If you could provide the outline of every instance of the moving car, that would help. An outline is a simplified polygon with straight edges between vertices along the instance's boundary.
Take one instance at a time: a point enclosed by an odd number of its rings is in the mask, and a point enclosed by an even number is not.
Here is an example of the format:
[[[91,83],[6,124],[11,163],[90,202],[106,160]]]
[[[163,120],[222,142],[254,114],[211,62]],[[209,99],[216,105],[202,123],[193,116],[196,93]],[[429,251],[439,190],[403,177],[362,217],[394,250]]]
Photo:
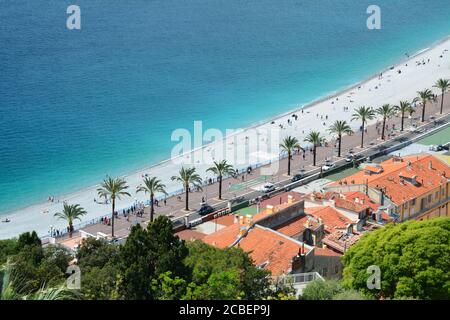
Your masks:
[[[266,193],[270,192],[275,190],[275,185],[271,183],[266,183],[266,185],[265,183],[261,189],[261,192]]]
[[[352,162],[355,158],[356,157],[352,154],[348,154],[345,158],[345,161],[348,162]]]
[[[437,145],[439,146],[434,145],[430,145],[429,148],[430,151],[442,151],[443,149],[442,145]]]
[[[303,174],[295,174],[291,179],[292,182],[294,182],[298,181],[303,178]]]

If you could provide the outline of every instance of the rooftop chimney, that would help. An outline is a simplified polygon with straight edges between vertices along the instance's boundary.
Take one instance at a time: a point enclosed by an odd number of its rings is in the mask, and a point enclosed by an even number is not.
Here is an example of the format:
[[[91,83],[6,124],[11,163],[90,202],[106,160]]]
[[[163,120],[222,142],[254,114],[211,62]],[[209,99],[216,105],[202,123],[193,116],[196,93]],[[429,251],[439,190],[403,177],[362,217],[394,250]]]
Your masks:
[[[306,229],[307,228],[310,228],[310,222],[309,218],[308,218],[305,224]]]
[[[433,167],[431,159],[429,162],[429,169],[432,170],[433,170]]]
[[[287,200],[288,204],[292,204],[294,201],[294,199],[292,195],[288,195]]]
[[[238,234],[238,238],[241,238],[245,233],[247,229],[245,227],[241,227]]]
[[[273,205],[267,205],[266,208],[267,213],[270,214],[274,212],[274,208]]]

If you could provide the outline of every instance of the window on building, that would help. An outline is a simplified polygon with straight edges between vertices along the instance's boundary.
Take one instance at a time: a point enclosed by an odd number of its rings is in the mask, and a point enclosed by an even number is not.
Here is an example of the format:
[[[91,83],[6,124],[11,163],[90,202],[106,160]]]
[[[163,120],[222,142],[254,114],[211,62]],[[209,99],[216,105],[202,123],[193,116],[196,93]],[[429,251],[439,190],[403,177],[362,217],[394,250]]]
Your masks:
[[[412,199],[411,202],[411,206],[415,206],[416,203],[416,199]]]
[[[426,204],[425,205],[426,199],[427,198],[422,198],[421,201],[420,207],[422,211],[424,209]]]
[[[432,194],[428,195],[428,203],[431,203],[432,201],[432,195],[430,195]]]
[[[439,197],[439,192],[438,190],[435,194],[435,199],[436,201]]]

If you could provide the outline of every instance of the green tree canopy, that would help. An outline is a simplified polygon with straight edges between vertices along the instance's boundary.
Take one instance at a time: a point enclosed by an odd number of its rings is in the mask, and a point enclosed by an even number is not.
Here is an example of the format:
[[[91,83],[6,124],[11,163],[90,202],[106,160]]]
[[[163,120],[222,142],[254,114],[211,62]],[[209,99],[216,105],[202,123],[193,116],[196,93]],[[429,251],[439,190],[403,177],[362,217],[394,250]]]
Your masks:
[[[188,244],[189,254],[185,261],[186,265],[192,269],[192,278],[186,295],[188,299],[261,299],[276,296],[281,292],[288,295],[293,293],[291,289],[286,287],[273,288],[269,281],[270,272],[256,267],[248,254],[238,248],[224,249],[219,249],[199,241],[195,241]]]
[[[139,225],[134,226],[126,242],[120,249],[119,278],[119,297],[126,299],[136,299],[140,300],[155,299],[157,297],[151,285],[154,279],[159,279],[160,275],[169,272],[175,277],[186,278],[187,269],[182,260],[187,256],[188,252],[184,242],[177,237],[173,235],[172,222],[165,216],[160,216],[150,223],[145,230]]]
[[[329,280],[325,281],[321,280],[315,280],[307,285],[303,290],[301,297],[302,300],[332,300],[334,296],[343,292],[344,290],[338,281],[334,280]]]
[[[404,297],[410,297],[420,299],[450,299],[450,218],[436,218],[426,221],[409,221],[399,224],[389,224],[383,228],[367,234],[348,250],[343,257],[344,267],[344,284],[362,292],[366,295],[378,298],[383,297],[396,299]],[[373,265],[378,266],[381,271],[381,290],[368,290],[367,285],[367,279],[372,274],[367,272],[367,268]]]

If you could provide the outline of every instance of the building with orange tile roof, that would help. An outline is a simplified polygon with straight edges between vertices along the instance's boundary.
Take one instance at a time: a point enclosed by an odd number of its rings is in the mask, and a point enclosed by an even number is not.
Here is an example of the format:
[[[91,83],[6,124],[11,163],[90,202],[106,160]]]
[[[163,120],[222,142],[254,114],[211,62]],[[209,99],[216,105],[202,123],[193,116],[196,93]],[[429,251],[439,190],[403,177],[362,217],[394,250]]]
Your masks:
[[[337,230],[344,230],[348,228],[353,222],[345,216],[335,209],[329,206],[318,206],[312,207],[305,208],[305,213],[315,218],[319,221],[323,222],[324,226],[326,232],[331,233]]]
[[[340,192],[351,191],[359,191],[365,193],[375,202],[385,208],[380,208],[393,217],[397,217],[401,221],[412,218],[420,220],[441,216],[450,216],[449,205],[449,185],[450,169],[448,165],[432,155],[425,154],[405,157],[394,157],[378,165],[384,169],[378,173],[362,171],[348,177],[327,187],[327,191],[336,191]]]
[[[196,240],[200,240],[206,236],[206,235],[200,232],[195,231],[190,229],[185,229],[183,230],[176,233],[176,234],[181,240],[190,241]]]
[[[339,279],[342,277],[343,265],[341,261],[342,254],[332,250],[325,246],[323,247],[315,247],[314,252],[315,256],[314,263],[314,270],[320,273],[322,277],[329,278]]]
[[[272,205],[271,202],[266,203],[266,208],[253,216],[236,216],[235,223],[224,228],[214,233],[205,236],[202,240],[206,243],[219,248],[239,247],[250,254],[256,265],[270,270],[273,276],[278,276],[287,273],[293,273],[304,272],[312,270],[314,256],[313,247],[293,236],[298,235],[300,239],[305,228],[302,224],[307,222],[308,218],[305,214],[304,209],[304,201],[297,201],[293,196],[286,197],[287,202],[280,205]]]
[[[244,251],[249,253],[255,264],[268,270],[275,276],[293,272],[303,272],[308,271],[308,262],[312,265],[312,260],[307,258],[312,252],[313,248],[303,243],[284,235],[269,228],[266,228],[259,225],[254,225],[242,232],[242,228],[238,223],[203,238],[203,242],[219,248],[238,247]]]
[[[361,238],[361,234],[357,233],[349,233],[344,231],[338,230],[327,236],[322,240],[322,243],[332,250],[343,254],[355,243]]]

